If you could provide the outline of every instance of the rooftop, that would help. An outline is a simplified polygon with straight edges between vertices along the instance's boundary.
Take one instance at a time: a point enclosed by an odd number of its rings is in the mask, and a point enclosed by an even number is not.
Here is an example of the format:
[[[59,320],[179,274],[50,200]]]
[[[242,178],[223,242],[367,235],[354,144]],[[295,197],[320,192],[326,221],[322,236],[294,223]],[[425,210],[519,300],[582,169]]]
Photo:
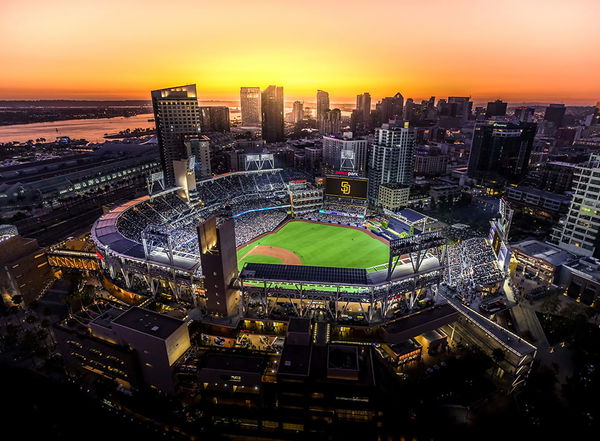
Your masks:
[[[113,323],[135,330],[142,333],[162,339],[166,339],[174,332],[185,323],[184,321],[142,308],[138,307],[132,307],[113,320]]]
[[[333,369],[341,369],[357,371],[359,369],[358,354],[358,349],[356,346],[344,345],[329,345],[328,350],[328,368]]]
[[[306,333],[310,331],[311,320],[307,318],[290,318],[288,326],[288,332],[302,333]]]
[[[583,257],[578,260],[571,263],[564,265],[573,270],[583,277],[589,280],[592,280],[596,282],[600,282],[600,260],[592,257]]]
[[[559,266],[575,259],[574,255],[551,244],[537,240],[531,239],[532,240],[527,240],[511,245],[512,248],[522,252],[523,253],[534,258],[543,260],[554,266]]]
[[[563,195],[531,187],[523,186],[519,186],[517,187],[508,187],[508,191],[519,191],[528,194],[537,196],[542,197],[546,199],[557,200],[557,201],[566,202],[570,201],[571,197],[567,195]]]
[[[312,346],[311,345],[303,346],[286,344],[283,349],[278,370],[278,374],[300,376],[308,376],[310,371]]]

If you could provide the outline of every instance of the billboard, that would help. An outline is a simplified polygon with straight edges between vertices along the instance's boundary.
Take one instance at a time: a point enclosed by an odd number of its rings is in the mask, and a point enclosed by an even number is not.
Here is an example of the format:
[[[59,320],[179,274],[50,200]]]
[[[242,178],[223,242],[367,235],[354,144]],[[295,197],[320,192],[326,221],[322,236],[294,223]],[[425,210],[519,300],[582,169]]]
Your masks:
[[[328,196],[341,197],[357,199],[366,199],[367,195],[367,179],[363,179],[347,177],[331,176],[326,176],[325,193]]]

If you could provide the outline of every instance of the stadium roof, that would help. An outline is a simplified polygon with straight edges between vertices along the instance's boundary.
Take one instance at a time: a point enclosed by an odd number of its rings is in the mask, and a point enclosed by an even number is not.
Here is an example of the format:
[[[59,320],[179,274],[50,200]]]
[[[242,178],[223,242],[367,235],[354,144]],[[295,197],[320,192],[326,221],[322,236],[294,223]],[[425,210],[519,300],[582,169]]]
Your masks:
[[[364,285],[368,283],[366,269],[325,267],[293,265],[267,264],[265,263],[246,263],[241,274],[241,279],[258,280],[287,281],[292,282],[319,283],[347,285]]]
[[[412,222],[412,223],[417,222],[427,217],[427,216],[409,208],[408,208],[401,210],[398,214],[407,220],[407,221]]]

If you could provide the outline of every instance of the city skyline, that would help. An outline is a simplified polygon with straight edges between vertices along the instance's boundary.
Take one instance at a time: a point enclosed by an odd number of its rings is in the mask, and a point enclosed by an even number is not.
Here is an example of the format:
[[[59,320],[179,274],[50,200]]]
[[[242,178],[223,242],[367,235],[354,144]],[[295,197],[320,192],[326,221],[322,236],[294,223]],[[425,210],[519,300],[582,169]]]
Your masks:
[[[600,68],[600,54],[589,50],[591,42],[600,40],[600,31],[593,21],[600,11],[600,5],[592,0],[541,2],[483,2],[474,9],[466,2],[433,2],[425,8],[405,2],[378,1],[366,11],[360,8],[362,2],[346,2],[342,11],[335,2],[310,2],[301,11],[276,2],[234,2],[225,6],[177,0],[171,10],[185,12],[187,20],[203,26],[183,26],[176,20],[160,22],[165,12],[157,7],[136,1],[124,2],[106,1],[100,9],[66,0],[50,6],[35,0],[19,2],[10,0],[2,5],[0,36],[6,43],[0,50],[5,65],[12,67],[0,73],[0,99],[147,99],[147,91],[176,84],[197,83],[201,100],[227,100],[239,97],[239,87],[281,84],[286,88],[286,100],[314,99],[317,89],[330,91],[332,102],[352,102],[355,95],[368,91],[375,99],[400,93],[418,99],[446,96],[470,96],[479,101],[499,99],[510,102],[562,102],[575,105],[594,104],[600,95],[600,86],[595,77]],[[306,29],[322,23],[322,33],[304,33],[300,40],[291,29]],[[382,39],[394,27],[400,36],[416,36],[410,38]],[[61,27],[51,18],[69,15],[70,21]],[[269,19],[268,26],[253,26],[258,18]],[[159,32],[149,32],[151,23],[160,23]],[[356,34],[344,31],[359,26],[364,31]]]

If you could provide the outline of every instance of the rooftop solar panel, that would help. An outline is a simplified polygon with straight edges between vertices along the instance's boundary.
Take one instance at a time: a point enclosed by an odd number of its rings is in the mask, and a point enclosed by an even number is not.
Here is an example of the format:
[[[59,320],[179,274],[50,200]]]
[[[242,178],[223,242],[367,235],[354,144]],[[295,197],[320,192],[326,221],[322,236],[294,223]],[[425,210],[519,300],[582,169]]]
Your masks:
[[[321,283],[342,284],[363,285],[367,284],[367,273],[366,269],[348,268],[324,267],[293,265],[287,265],[256,263],[247,263],[241,276],[248,279],[272,280],[277,281],[291,281]]]

